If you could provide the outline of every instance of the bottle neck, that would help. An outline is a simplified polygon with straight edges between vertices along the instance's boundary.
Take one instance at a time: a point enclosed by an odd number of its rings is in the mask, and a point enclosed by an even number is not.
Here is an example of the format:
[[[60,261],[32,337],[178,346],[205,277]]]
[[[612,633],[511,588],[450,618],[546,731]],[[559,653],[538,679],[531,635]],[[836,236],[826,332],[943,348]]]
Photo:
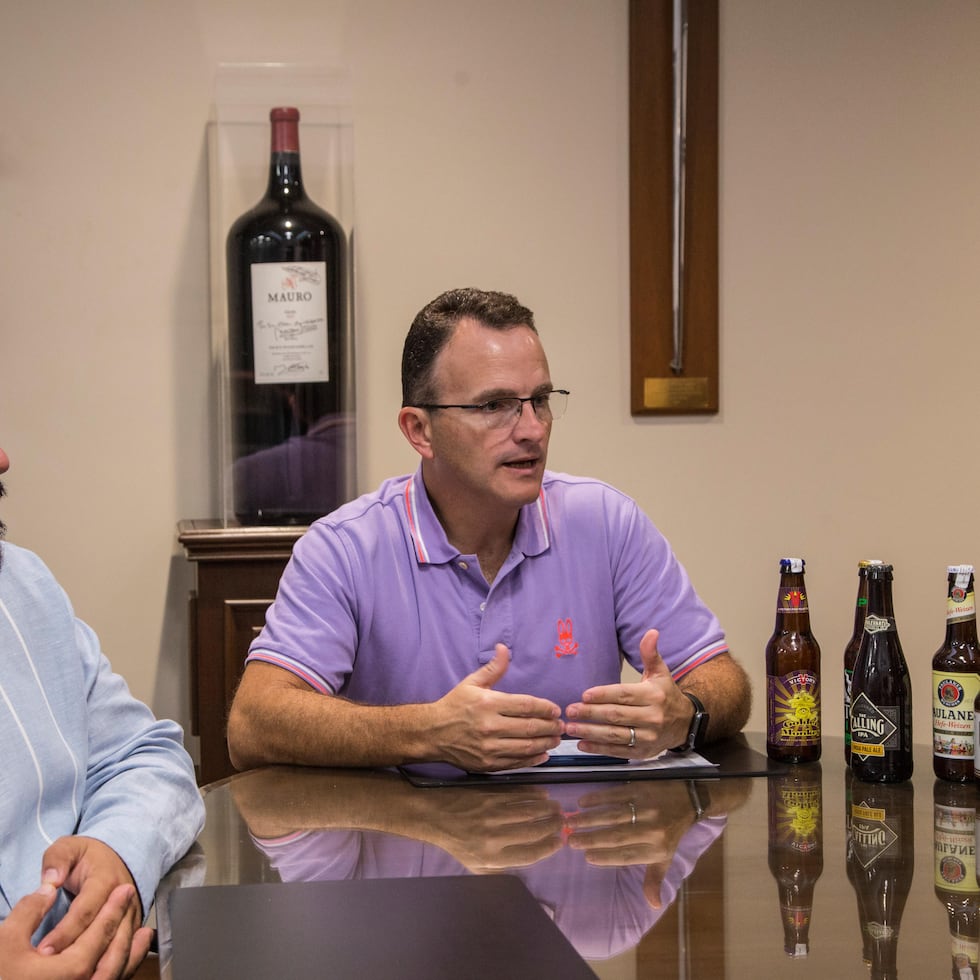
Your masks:
[[[868,605],[868,584],[866,571],[863,568],[859,570],[859,584],[855,610],[853,634],[858,635],[862,632]]]
[[[810,632],[810,622],[808,602],[803,573],[795,572],[785,572],[781,574],[776,607],[776,629],[784,631]]]
[[[946,643],[977,643],[976,603],[973,577],[971,576],[965,592],[951,579],[948,586],[946,617]]]
[[[299,200],[305,197],[302,179],[300,159],[298,127],[297,121],[292,119],[274,119],[271,124],[271,145],[269,178],[267,195],[277,200]]]
[[[867,615],[894,620],[894,613],[892,591],[892,582],[887,578],[869,578],[868,585],[868,596]]]

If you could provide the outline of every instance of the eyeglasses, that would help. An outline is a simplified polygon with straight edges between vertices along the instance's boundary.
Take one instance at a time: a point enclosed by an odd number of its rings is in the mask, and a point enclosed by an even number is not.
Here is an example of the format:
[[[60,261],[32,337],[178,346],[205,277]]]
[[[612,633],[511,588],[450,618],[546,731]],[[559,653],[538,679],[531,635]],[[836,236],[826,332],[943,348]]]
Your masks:
[[[460,409],[467,410],[479,414],[490,428],[501,428],[514,425],[522,413],[524,404],[529,402],[539,422],[546,423],[561,418],[566,410],[569,391],[561,389],[556,389],[526,397],[509,396],[497,398],[478,404],[422,404],[415,407],[429,410]]]

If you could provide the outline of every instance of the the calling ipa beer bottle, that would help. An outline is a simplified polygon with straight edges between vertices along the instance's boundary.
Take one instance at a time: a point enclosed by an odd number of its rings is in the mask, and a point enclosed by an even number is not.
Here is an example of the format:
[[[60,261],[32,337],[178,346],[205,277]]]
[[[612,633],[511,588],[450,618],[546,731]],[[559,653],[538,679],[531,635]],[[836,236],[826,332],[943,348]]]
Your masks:
[[[911,778],[913,769],[912,736],[912,699],[910,677],[896,627],[892,595],[893,567],[887,563],[868,567],[868,610],[865,620],[863,637],[854,668],[850,717],[851,740],[851,767],[858,779],[867,782],[900,782]]]
[[[822,777],[820,764],[796,767],[768,779],[768,860],[770,870],[777,884],[780,912],[784,934],[784,949],[790,957],[806,956],[809,951],[809,934],[815,886],[823,870]]]
[[[844,743],[845,763],[849,766],[851,749],[850,720],[851,686],[854,666],[864,630],[864,622],[867,611],[868,592],[867,579],[867,568],[873,564],[882,564],[878,559],[865,559],[858,562],[858,586],[852,635],[845,647],[843,655],[844,687]]]
[[[770,758],[786,763],[802,763],[817,761],[821,755],[820,648],[811,631],[808,600],[804,581],[805,563],[802,558],[782,558],[780,562],[780,583],[777,598],[775,629],[766,647],[767,699],[767,753]]]
[[[933,702],[933,765],[935,775],[941,779],[962,782],[974,779],[974,702],[980,691],[980,650],[978,646],[974,584],[974,569],[972,565],[952,565],[947,568],[948,578],[945,639],[932,660]]]
[[[977,980],[980,955],[980,890],[976,870],[976,822],[978,791],[974,784],[936,780],[934,786],[934,862],[935,894],[946,909],[951,942],[951,977],[955,980]]]
[[[914,875],[914,790],[911,781],[902,784],[864,783],[855,780],[852,784],[851,817],[847,850],[848,874],[857,895],[860,924],[866,939],[864,949],[870,968],[870,980],[894,980],[897,976],[897,952],[901,919]]]
[[[265,197],[233,223],[227,238],[229,380],[233,511],[242,524],[307,524],[349,498],[353,487],[353,447],[351,346],[348,326],[346,239],[339,222],[307,198],[302,181],[298,132],[299,112],[294,108],[275,108],[270,111],[271,147],[269,178]]]

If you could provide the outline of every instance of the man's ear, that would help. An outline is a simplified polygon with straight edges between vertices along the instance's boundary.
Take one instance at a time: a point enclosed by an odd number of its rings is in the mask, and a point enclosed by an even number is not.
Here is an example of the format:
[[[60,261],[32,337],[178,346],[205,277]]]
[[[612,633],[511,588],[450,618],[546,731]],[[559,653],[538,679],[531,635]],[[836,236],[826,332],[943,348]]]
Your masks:
[[[429,413],[424,409],[409,406],[400,409],[398,417],[399,427],[407,440],[423,459],[431,459],[433,455],[431,444],[431,419]]]

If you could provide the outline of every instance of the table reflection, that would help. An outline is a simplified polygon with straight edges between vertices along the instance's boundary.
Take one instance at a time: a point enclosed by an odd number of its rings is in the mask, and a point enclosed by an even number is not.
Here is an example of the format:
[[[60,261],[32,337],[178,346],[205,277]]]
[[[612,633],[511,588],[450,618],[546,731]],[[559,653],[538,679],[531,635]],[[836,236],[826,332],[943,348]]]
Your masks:
[[[234,781],[229,790],[255,844],[284,882],[339,879],[505,873],[518,875],[585,959],[606,959],[632,947],[653,927],[703,854],[722,835],[728,810],[744,801],[749,785],[743,780],[699,786],[687,780],[649,780],[626,783],[526,785],[418,790],[397,774],[315,771],[298,781],[293,770],[264,769]]]
[[[918,746],[913,781],[897,786],[859,783],[842,762],[842,739],[825,738],[823,761],[772,776],[690,781],[679,778],[607,782],[417,788],[394,772],[271,768],[240,774],[206,788],[207,824],[194,858],[175,885],[510,873],[519,876],[602,980],[668,980],[707,977],[718,980],[792,973],[794,980],[947,977],[978,980],[980,897],[976,860],[977,786],[934,781],[929,746]],[[168,941],[165,885],[157,909],[165,977]],[[764,737],[748,736],[751,747],[764,752]]]

